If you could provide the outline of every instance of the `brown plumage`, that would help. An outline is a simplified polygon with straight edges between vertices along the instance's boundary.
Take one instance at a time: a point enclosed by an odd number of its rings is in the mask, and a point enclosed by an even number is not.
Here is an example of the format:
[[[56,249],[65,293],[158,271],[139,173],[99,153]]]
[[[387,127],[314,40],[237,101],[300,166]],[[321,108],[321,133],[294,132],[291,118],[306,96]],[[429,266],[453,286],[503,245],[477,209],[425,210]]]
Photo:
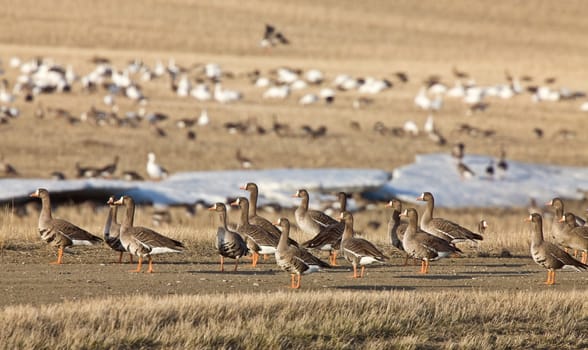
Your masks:
[[[309,195],[306,189],[300,189],[292,196],[303,199],[295,212],[295,219],[300,229],[306,233],[312,235],[316,235],[325,227],[337,223],[337,221],[323,212],[316,210],[309,210]]]
[[[532,257],[535,262],[548,270],[546,284],[551,285],[555,284],[555,270],[560,269],[568,265],[578,271],[586,270],[588,266],[576,260],[564,251],[552,243],[545,241],[543,237],[542,218],[541,214],[533,213],[525,220],[532,223],[531,247],[530,248]]]
[[[420,225],[422,230],[430,234],[443,239],[451,243],[455,243],[468,240],[483,240],[482,236],[473,232],[451,221],[441,218],[433,218],[434,202],[434,196],[429,192],[424,192],[416,199],[419,201],[424,201],[428,203],[421,219]]]
[[[564,213],[564,217],[560,219],[560,222],[566,222],[562,231],[563,236],[566,238],[565,245],[575,250],[574,257],[575,257],[577,251],[581,251],[582,255],[581,262],[585,264],[587,263],[588,243],[588,226],[578,226],[577,220],[576,216],[572,213]]]
[[[356,278],[362,278],[364,275],[365,265],[375,262],[383,262],[389,259],[375,245],[365,239],[354,237],[353,224],[353,217],[351,213],[347,211],[343,211],[340,216],[345,225],[345,227],[341,242],[341,253],[348,261],[352,263],[354,272],[353,277]],[[357,274],[357,265],[361,265],[361,271],[360,275]]]
[[[303,243],[302,246],[306,248],[317,248],[317,249],[329,251],[329,262],[332,266],[336,266],[337,252],[340,248],[341,239],[345,226],[344,222],[340,221],[322,228],[319,233],[315,235],[312,239]],[[339,192],[337,195],[341,212],[346,211],[347,201],[347,195],[343,192]]]
[[[545,204],[554,208],[554,215],[552,221],[551,230],[551,234],[554,242],[560,246],[565,248],[567,253],[567,249],[572,248],[567,243],[569,239],[569,235],[567,230],[565,230],[564,215],[564,204],[562,198],[556,197],[550,201]],[[577,225],[582,226],[584,225],[584,221],[576,216]],[[574,256],[576,256],[578,252],[574,252]]]
[[[115,251],[119,252],[119,258],[118,263],[121,263],[123,255],[126,251],[120,240],[120,229],[121,225],[117,222],[117,216],[118,206],[114,204],[115,199],[112,195],[107,202],[109,206],[109,210],[103,233],[104,233],[104,240],[109,247]],[[129,253],[130,264],[133,262],[132,256],[133,255]],[[111,235],[112,232],[115,235]]]
[[[238,263],[240,258],[248,254],[249,250],[246,243],[240,234],[231,230],[227,226],[227,217],[226,206],[222,203],[218,202],[207,210],[214,211],[218,213],[220,221],[220,225],[217,230],[217,238],[215,242],[215,247],[220,256],[221,272],[224,272],[224,256],[236,260],[234,270],[237,271]]]
[[[275,250],[278,244],[279,239],[274,236],[262,227],[250,223],[248,214],[249,210],[249,201],[244,197],[238,197],[235,201],[230,204],[233,206],[238,206],[240,209],[240,219],[235,232],[237,232],[246,238],[247,245],[253,256],[252,266],[256,266],[260,254],[275,254]]]
[[[181,242],[164,236],[157,232],[148,228],[138,226],[134,226],[134,218],[135,204],[133,199],[129,196],[124,196],[113,203],[116,205],[121,205],[125,206],[125,214],[122,221],[120,231],[120,240],[124,248],[130,253],[139,257],[137,269],[132,272],[141,272],[142,261],[146,257],[149,261],[148,273],[153,273],[152,255],[163,253],[177,253],[182,251],[184,246]]]
[[[327,268],[331,266],[311,254],[307,251],[301,248],[288,244],[288,240],[290,228],[289,220],[285,218],[280,218],[277,224],[282,228],[281,236],[275,253],[276,263],[281,269],[290,273],[291,275],[291,288],[300,289],[301,275],[319,271],[320,267]],[[295,277],[297,277],[297,281],[295,283]]]
[[[391,244],[405,254],[405,258],[404,265],[407,265],[409,256],[404,248],[403,243],[404,234],[409,224],[401,221],[400,215],[402,212],[402,203],[397,199],[393,199],[384,206],[393,208],[393,212],[391,217],[388,223],[388,233],[390,238]]]
[[[415,208],[408,208],[403,211],[402,216],[408,217],[408,226],[404,234],[403,241],[403,246],[405,250],[409,255],[422,261],[420,273],[428,273],[429,262],[435,260],[446,257],[456,253],[460,253],[462,251],[452,245],[447,241],[421,230],[418,226],[418,214]]]
[[[30,195],[31,197],[40,198],[42,202],[42,207],[39,218],[38,227],[41,238],[48,243],[58,247],[58,257],[56,261],[51,264],[62,264],[63,251],[65,247],[75,245],[96,245],[101,243],[102,239],[93,235],[92,234],[65,220],[52,218],[50,199],[49,193],[46,189],[40,188]]]

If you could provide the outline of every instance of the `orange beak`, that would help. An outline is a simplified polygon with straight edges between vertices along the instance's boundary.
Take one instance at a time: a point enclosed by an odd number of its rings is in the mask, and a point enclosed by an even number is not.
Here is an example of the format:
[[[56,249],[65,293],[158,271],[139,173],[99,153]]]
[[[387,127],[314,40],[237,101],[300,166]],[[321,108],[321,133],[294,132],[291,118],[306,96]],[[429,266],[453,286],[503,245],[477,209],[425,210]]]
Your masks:
[[[238,206],[239,202],[238,204],[238,199],[230,203],[231,206]]]
[[[545,205],[550,206],[554,205],[553,204],[553,201],[551,200],[547,202],[546,201]]]
[[[246,190],[246,185],[243,185],[239,187],[241,190]]]
[[[385,208],[393,207],[392,206],[392,202],[391,201],[385,204]]]
[[[424,201],[424,196],[422,195],[418,197],[415,199],[418,201]]]

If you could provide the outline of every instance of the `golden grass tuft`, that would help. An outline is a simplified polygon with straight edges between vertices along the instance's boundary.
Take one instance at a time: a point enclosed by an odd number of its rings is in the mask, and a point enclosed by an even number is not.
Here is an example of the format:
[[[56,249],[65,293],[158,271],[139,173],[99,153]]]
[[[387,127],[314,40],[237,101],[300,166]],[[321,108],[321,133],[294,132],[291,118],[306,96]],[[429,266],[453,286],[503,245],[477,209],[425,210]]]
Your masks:
[[[588,339],[584,336],[588,311],[585,301],[588,294],[584,291],[544,292],[518,292],[506,294],[499,292],[470,291],[422,292],[391,291],[387,292],[332,292],[279,293],[260,295],[212,295],[159,297],[135,296],[40,306],[9,306],[0,311],[1,324],[12,326],[0,328],[0,340],[5,348],[85,348],[89,349],[124,348],[228,348],[234,349],[283,348],[349,349],[354,348],[475,348],[480,349],[513,348],[582,348],[588,346]]]

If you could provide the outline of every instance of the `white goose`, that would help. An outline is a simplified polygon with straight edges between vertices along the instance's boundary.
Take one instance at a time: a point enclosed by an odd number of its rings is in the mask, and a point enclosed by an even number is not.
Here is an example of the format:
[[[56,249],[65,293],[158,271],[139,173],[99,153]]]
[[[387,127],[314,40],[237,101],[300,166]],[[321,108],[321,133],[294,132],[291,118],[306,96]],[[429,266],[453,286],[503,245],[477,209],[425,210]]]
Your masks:
[[[214,94],[214,98],[217,102],[224,103],[228,103],[236,101],[242,99],[242,93],[238,91],[234,90],[223,89],[220,83],[216,83],[215,85]]]
[[[150,152],[148,155],[148,160],[146,168],[146,170],[150,178],[156,180],[160,180],[167,177],[169,175],[168,174],[167,170],[157,163],[156,162],[156,157],[154,153]]]

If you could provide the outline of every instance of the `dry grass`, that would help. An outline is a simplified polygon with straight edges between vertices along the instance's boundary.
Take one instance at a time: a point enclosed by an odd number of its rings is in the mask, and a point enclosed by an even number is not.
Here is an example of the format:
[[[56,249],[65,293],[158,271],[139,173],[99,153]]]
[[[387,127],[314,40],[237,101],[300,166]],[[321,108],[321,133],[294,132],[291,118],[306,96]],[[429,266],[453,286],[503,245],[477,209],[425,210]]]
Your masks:
[[[168,348],[218,348],[243,349],[276,348],[357,349],[405,348],[409,349],[452,348],[499,349],[514,348],[582,348],[588,346],[585,332],[588,316],[585,291],[518,293],[506,295],[502,293],[477,291],[465,292],[417,293],[392,291],[380,293],[367,292],[301,293],[279,293],[264,295],[179,296],[156,298],[139,296],[37,307],[25,306],[7,307],[0,311],[0,319],[5,326],[0,329],[0,339],[4,347],[48,349],[74,348],[95,349]]]

